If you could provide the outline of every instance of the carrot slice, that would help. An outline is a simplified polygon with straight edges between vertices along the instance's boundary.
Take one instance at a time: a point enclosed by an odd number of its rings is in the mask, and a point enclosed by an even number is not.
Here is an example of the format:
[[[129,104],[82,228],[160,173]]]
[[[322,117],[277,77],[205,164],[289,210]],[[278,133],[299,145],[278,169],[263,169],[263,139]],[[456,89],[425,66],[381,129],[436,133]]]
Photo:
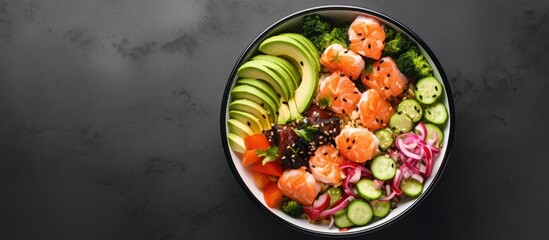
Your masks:
[[[279,189],[277,184],[273,182],[270,182],[265,188],[263,192],[264,199],[267,205],[272,208],[278,207],[281,203],[283,199],[283,194],[281,190]]]
[[[254,163],[259,161],[262,160],[263,157],[258,156],[256,150],[246,150],[246,152],[244,152],[242,159],[243,166],[246,167],[253,164]]]
[[[275,162],[269,162],[265,164],[262,164],[262,162],[257,162],[252,166],[252,170],[265,174],[279,177],[282,175],[283,171],[281,164],[277,161],[273,161]]]
[[[264,174],[259,172],[252,171],[252,175],[255,183],[257,187],[261,190],[265,189],[265,188],[268,184],[272,182],[269,175]]]
[[[251,135],[244,138],[244,142],[247,150],[253,150],[260,149],[264,151],[270,146],[270,144],[265,135],[261,134],[253,134],[255,135]]]

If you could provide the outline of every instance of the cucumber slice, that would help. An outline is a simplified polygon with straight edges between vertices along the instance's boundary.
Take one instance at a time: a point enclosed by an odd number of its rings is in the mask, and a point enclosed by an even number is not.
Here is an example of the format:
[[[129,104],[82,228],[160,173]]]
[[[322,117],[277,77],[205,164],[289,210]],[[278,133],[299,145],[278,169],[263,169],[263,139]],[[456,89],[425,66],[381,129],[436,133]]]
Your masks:
[[[354,226],[354,224],[348,219],[347,214],[347,209],[344,209],[339,211],[334,214],[334,223],[337,227],[342,228],[346,228]]]
[[[411,131],[413,127],[413,122],[411,118],[405,113],[401,111],[398,112],[392,115],[389,121],[389,125],[394,132],[398,134],[406,133]]]
[[[326,190],[330,198],[330,201],[329,206],[333,206],[333,204],[334,204],[341,199],[342,193],[342,189],[340,188],[335,187],[331,187]]]
[[[435,77],[431,76],[419,80],[416,85],[415,90],[415,96],[418,101],[424,104],[428,105],[434,103],[442,94],[443,87],[440,83]]]
[[[374,216],[382,218],[386,216],[390,213],[391,209],[391,202],[390,200],[386,201],[376,200],[374,200],[370,202],[371,208],[372,206]],[[385,193],[384,195],[383,193],[382,197],[386,197]]]
[[[394,142],[393,135],[393,133],[387,128],[383,129],[380,129],[374,132],[374,134],[379,140],[380,141],[379,146],[382,151],[384,151],[391,147]]]
[[[420,121],[423,114],[423,111],[421,106],[416,100],[410,99],[406,99],[402,101],[402,102],[398,104],[397,108],[397,112],[401,111],[407,114],[412,120],[415,123]]]
[[[362,179],[357,182],[357,183],[355,187],[359,195],[364,198],[369,200],[373,200],[377,199],[381,196],[382,192],[381,189],[376,189],[373,180],[369,179]]]
[[[361,199],[357,199],[350,203],[347,208],[347,213],[346,215],[350,222],[351,222],[356,225],[362,226],[367,224],[373,217],[373,212],[372,208],[369,204],[369,203]]]
[[[425,114],[424,116],[426,120],[435,124],[443,124],[447,121],[448,115],[446,107],[441,103],[437,103],[431,106],[430,106],[425,109]]]
[[[397,167],[395,161],[391,158],[383,155],[379,155],[372,160],[371,165],[371,170],[374,177],[378,179],[383,181],[391,179],[395,176]]]
[[[423,184],[413,178],[410,178],[405,180],[401,183],[404,194],[411,197],[417,197],[422,193],[423,189]]]
[[[444,139],[444,135],[440,128],[433,124],[429,123],[425,123],[425,126],[427,130],[427,134],[426,141],[435,137],[435,133],[437,137],[436,146],[440,147],[443,139]]]

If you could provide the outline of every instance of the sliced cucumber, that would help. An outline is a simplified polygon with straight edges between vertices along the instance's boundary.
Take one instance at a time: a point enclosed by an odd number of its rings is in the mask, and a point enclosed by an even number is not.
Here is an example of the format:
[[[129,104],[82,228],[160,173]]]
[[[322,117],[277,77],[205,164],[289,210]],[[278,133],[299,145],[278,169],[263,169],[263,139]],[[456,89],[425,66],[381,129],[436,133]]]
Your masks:
[[[374,181],[370,179],[362,179],[357,182],[357,183],[355,187],[359,195],[364,198],[369,200],[373,200],[377,199],[381,196],[382,192],[380,188],[376,189],[375,186]]]
[[[347,209],[344,209],[339,211],[334,214],[334,223],[337,227],[342,228],[346,228],[354,226],[354,224],[348,219],[347,214]]]
[[[331,187],[326,190],[330,198],[330,201],[329,206],[333,206],[333,204],[334,204],[341,199],[342,193],[342,189],[340,188],[335,187]]]
[[[397,112],[401,111],[405,113],[411,118],[414,123],[420,121],[423,114],[423,111],[421,106],[416,100],[410,99],[406,99],[399,103],[397,107]]]
[[[411,118],[405,113],[401,111],[398,112],[392,115],[389,121],[389,125],[394,132],[398,134],[406,133],[411,131],[413,127],[413,122]]]
[[[443,124],[447,121],[448,115],[446,107],[441,103],[437,103],[431,106],[430,106],[425,109],[425,114],[424,116],[426,120],[435,124]]]
[[[362,226],[367,224],[373,217],[373,212],[372,208],[369,204],[369,203],[361,199],[356,199],[348,205],[347,209],[347,213],[346,215],[350,222],[351,222],[356,225]]]
[[[382,218],[388,215],[391,210],[391,202],[390,200],[386,201],[376,200],[374,200],[370,202],[371,208],[372,206],[374,216]],[[384,197],[387,195],[383,194],[382,197]]]
[[[390,129],[386,128],[384,129],[380,129],[374,132],[374,135],[378,138],[380,142],[379,145],[380,149],[384,151],[391,147],[394,141],[393,136],[393,134]]]
[[[426,141],[430,140],[428,139],[432,139],[436,136],[435,135],[437,136],[436,146],[440,147],[443,139],[444,137],[444,135],[440,128],[433,124],[429,123],[425,123],[425,126],[427,130],[427,134]]]
[[[378,179],[383,181],[391,179],[395,176],[397,167],[395,161],[391,158],[384,155],[379,155],[372,160],[371,165],[371,170],[374,177]]]
[[[417,197],[422,193],[423,189],[423,184],[413,178],[410,178],[405,180],[401,183],[404,194],[411,197]]]
[[[415,96],[418,101],[424,104],[428,105],[434,103],[442,94],[443,88],[439,81],[435,77],[431,76],[419,80],[416,85],[415,90]]]

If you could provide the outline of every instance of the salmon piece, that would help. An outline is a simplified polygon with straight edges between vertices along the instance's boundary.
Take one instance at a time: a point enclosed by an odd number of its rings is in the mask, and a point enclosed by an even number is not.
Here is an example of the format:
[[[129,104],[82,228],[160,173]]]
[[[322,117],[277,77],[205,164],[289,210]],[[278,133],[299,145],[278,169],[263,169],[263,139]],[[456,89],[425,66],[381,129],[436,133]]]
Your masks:
[[[386,36],[383,27],[379,21],[373,18],[364,16],[357,16],[355,20],[351,24],[349,29],[350,49],[359,54],[366,57],[372,58],[377,60],[380,59],[383,50],[385,45],[384,43]]]
[[[371,159],[375,154],[379,144],[379,140],[373,133],[366,129],[360,128],[347,127],[343,129],[335,140],[338,148],[341,154],[346,158],[351,161],[359,163],[363,163]]]
[[[405,86],[408,82],[407,78],[400,71],[397,66],[395,61],[390,57],[383,57],[378,61],[374,62],[372,66],[372,72],[369,74],[361,74],[361,82],[370,88],[374,89],[385,99],[391,96],[395,97],[399,95],[403,92]]]
[[[352,81],[346,76],[339,71],[336,71],[321,81],[319,89],[319,98],[330,98],[332,104],[328,107],[334,112],[340,114],[350,114],[354,110],[355,110],[360,99],[361,94]]]
[[[308,206],[312,204],[317,196],[321,189],[320,185],[315,179],[312,174],[308,172],[303,168],[299,168],[295,169],[289,169],[285,170],[281,176],[278,181],[278,186],[284,195],[298,202],[304,206]]]
[[[340,71],[348,77],[353,80],[355,80],[359,78],[365,66],[365,62],[361,56],[355,52],[345,48],[339,44],[332,44],[326,48],[320,59],[320,63],[330,72]]]
[[[358,105],[359,114],[362,125],[372,131],[385,127],[388,123],[390,118],[395,112],[395,110],[389,102],[383,98],[381,96],[379,92],[373,89],[369,89],[362,94],[362,95]]]
[[[317,181],[329,184],[336,186],[340,185],[343,179],[344,175],[342,171],[338,166],[347,160],[342,156],[337,148],[329,145],[323,145],[316,150],[314,155],[309,160],[309,164],[311,172],[314,177]]]

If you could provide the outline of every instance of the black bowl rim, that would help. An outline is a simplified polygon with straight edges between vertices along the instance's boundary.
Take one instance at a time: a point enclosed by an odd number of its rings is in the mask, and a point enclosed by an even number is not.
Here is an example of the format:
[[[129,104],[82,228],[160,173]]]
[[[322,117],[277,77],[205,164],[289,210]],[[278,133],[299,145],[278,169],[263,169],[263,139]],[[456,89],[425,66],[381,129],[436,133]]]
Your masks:
[[[346,5],[323,5],[309,8],[287,15],[270,26],[259,35],[249,44],[241,55],[233,68],[224,91],[221,108],[220,120],[221,134],[221,139],[227,162],[239,184],[245,191],[254,204],[276,220],[300,232],[319,237],[350,237],[368,234],[388,226],[412,212],[426,197],[433,189],[436,184],[439,180],[446,167],[451,151],[453,143],[455,123],[455,115],[453,97],[449,82],[440,63],[433,52],[421,38],[410,29],[403,24],[393,18],[374,10],[361,7]],[[290,223],[275,214],[267,208],[256,198],[243,180],[238,171],[234,165],[227,139],[224,133],[226,132],[226,112],[227,104],[231,88],[238,68],[249,53],[254,50],[253,47],[274,29],[285,22],[294,18],[325,10],[344,10],[360,12],[374,16],[392,24],[396,26],[413,38],[428,54],[435,65],[444,83],[447,96],[447,103],[449,107],[450,125],[447,148],[439,170],[433,178],[431,185],[426,189],[424,193],[417,198],[408,209],[384,223],[372,228],[367,231],[351,232],[347,234],[326,234],[300,227]]]

